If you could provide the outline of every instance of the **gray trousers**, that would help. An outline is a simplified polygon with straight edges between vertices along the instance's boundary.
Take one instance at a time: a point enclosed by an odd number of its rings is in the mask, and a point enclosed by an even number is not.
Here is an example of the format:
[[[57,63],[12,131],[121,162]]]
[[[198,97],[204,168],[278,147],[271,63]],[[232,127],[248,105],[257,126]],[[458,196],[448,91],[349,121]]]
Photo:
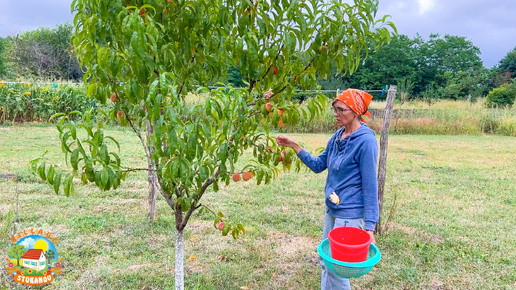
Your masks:
[[[350,284],[349,279],[341,278],[337,276],[333,273],[327,269],[321,257],[319,255],[319,261],[322,267],[321,282],[321,290],[350,290]],[[346,226],[350,227],[354,227],[364,229],[365,225],[365,221],[363,218],[359,219],[345,219],[335,218],[326,213],[324,222],[323,231],[323,240],[327,238],[329,232],[334,228]]]

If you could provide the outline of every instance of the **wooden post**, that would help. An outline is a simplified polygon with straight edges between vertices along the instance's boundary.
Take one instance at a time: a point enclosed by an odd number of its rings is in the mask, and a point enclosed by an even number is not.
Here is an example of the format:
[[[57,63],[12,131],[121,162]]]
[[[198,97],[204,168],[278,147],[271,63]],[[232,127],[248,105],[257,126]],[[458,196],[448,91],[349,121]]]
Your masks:
[[[379,218],[375,228],[375,233],[381,235],[381,216],[383,205],[383,201],[384,189],[386,173],[387,153],[388,143],[388,139],[390,120],[396,94],[396,86],[390,85],[388,92],[382,127],[381,131],[380,142],[379,166],[378,173],[378,192],[379,214]]]

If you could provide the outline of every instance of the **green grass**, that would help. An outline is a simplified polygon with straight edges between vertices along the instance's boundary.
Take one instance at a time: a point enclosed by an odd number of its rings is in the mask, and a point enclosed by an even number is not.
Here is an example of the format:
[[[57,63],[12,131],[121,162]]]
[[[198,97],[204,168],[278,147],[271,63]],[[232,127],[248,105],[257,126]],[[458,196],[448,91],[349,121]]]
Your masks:
[[[352,289],[516,289],[516,215],[516,184],[516,141],[514,137],[494,136],[450,136],[394,135],[389,138],[389,155],[383,219],[392,216],[386,225],[386,234],[376,238],[383,258],[370,274],[352,281]],[[9,239],[16,229],[45,228],[60,238],[63,273],[57,276],[49,288],[122,289],[168,289],[174,286],[174,221],[167,204],[159,197],[156,222],[149,224],[147,220],[147,183],[144,174],[134,174],[116,191],[102,192],[92,186],[76,185],[76,195],[68,198],[53,193],[52,189],[31,175],[27,167],[28,161],[48,150],[47,158],[65,167],[54,127],[15,126],[0,128],[0,174],[15,173],[21,177],[19,184],[0,178],[0,242],[0,257],[7,257]],[[247,227],[247,234],[237,240],[223,236],[214,228],[211,216],[195,214],[185,232],[186,289],[239,289],[243,286],[253,289],[318,289],[320,269],[317,262],[316,247],[320,241],[324,209],[323,191],[326,173],[300,172],[283,174],[269,185],[256,186],[254,182],[240,182],[207,194],[204,203],[217,210],[222,210],[230,220],[241,222]],[[123,162],[136,166],[145,165],[138,139],[129,130],[117,129],[107,131],[121,141]],[[311,151],[325,144],[330,135],[291,134]],[[0,287],[23,289],[4,274],[0,274]],[[16,187],[19,194],[19,222],[15,225],[16,213]]]

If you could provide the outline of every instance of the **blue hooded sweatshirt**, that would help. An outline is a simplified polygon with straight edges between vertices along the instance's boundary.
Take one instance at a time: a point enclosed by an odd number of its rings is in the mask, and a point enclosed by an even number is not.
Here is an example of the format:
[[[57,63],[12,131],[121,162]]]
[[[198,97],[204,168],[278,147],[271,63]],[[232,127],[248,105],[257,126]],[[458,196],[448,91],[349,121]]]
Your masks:
[[[330,139],[325,149],[318,157],[314,157],[303,148],[297,156],[316,174],[328,169],[325,191],[327,209],[327,213],[331,216],[338,218],[352,219],[365,218],[365,230],[373,230],[378,219],[378,201],[377,165],[378,147],[375,133],[363,122],[360,128],[344,139],[340,139],[345,127],[340,128]],[[340,204],[335,204],[328,199],[332,192],[336,193],[340,200]]]

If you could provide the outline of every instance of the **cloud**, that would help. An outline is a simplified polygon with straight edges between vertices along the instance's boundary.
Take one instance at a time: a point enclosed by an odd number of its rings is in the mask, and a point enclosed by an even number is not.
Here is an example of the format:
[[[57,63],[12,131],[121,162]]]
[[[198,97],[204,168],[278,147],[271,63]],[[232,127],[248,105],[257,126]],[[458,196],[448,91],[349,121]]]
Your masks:
[[[419,15],[423,15],[426,11],[430,10],[434,5],[434,1],[432,0],[418,0],[419,6]]]
[[[71,0],[48,0],[44,1],[36,0],[7,0],[2,2],[2,9],[0,9],[0,37],[8,35],[15,35],[24,31],[39,29],[39,27],[54,27],[58,24],[73,21],[73,17],[70,11]]]
[[[26,250],[31,249],[35,248],[34,247],[35,241],[33,238],[26,238],[20,243],[18,243],[24,246]]]
[[[405,34],[413,38],[417,33],[426,38],[432,33],[447,34],[466,37],[480,48],[485,66],[490,67],[495,64],[516,46],[516,6],[514,0],[380,0],[378,16],[388,14],[392,16],[390,20],[395,23],[400,34]],[[73,21],[73,16],[70,11],[71,0],[2,0],[2,9],[0,9],[0,37],[17,34],[24,31],[36,29],[42,26],[47,27],[54,27],[58,24]]]
[[[487,67],[493,66],[510,51],[516,46],[516,7],[513,0],[500,0],[496,1],[482,0],[397,0],[393,1],[385,0],[381,0],[378,15],[391,14],[391,20],[397,27],[399,33],[414,37],[417,33],[426,39],[432,33],[447,34],[465,37],[481,50],[484,63]]]

